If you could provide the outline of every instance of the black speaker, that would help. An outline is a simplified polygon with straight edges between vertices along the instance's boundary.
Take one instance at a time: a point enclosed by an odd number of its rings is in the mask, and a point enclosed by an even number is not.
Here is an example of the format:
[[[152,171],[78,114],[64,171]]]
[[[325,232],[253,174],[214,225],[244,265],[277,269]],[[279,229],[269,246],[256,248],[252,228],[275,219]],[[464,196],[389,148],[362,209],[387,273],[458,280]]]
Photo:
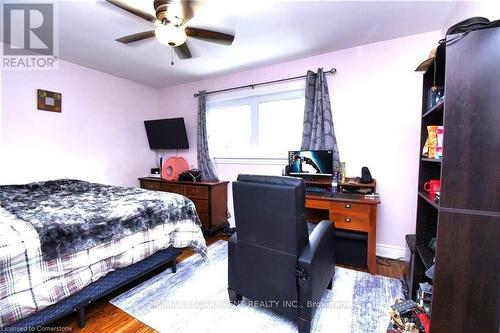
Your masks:
[[[362,167],[361,172],[361,177],[360,182],[363,183],[370,183],[374,180],[373,179],[369,170],[368,167]]]

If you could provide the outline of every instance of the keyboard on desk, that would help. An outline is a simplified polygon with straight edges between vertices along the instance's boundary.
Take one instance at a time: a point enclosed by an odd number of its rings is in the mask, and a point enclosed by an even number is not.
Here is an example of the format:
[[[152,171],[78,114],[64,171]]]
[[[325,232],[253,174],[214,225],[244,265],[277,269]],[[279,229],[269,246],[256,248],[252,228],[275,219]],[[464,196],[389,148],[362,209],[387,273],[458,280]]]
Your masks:
[[[315,194],[320,195],[324,194],[327,190],[326,191],[325,187],[315,186],[306,186],[305,192],[307,193],[305,194]]]

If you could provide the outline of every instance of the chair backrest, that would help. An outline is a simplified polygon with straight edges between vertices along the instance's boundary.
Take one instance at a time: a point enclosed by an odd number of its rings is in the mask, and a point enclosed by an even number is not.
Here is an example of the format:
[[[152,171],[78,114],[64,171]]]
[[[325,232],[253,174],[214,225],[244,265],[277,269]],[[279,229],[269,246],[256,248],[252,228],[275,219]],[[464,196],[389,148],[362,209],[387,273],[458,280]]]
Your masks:
[[[307,225],[304,218],[305,192],[304,180],[300,178],[275,176],[247,175],[238,175],[237,181],[233,183],[233,199],[238,242],[245,242],[293,255],[298,256],[308,241],[308,234]]]

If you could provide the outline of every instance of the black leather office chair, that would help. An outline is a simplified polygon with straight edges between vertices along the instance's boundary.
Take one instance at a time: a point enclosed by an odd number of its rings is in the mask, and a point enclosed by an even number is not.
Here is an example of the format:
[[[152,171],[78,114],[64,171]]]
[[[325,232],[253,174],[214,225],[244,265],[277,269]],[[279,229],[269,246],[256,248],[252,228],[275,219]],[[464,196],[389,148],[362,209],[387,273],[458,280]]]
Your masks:
[[[335,269],[334,250],[335,232],[333,223],[325,220],[317,225],[309,237],[304,217],[305,191],[304,181],[300,178],[250,175],[239,175],[237,181],[233,183],[233,198],[237,233],[230,237],[228,251],[228,290],[230,301],[236,305],[242,300],[242,296],[270,307],[297,321],[300,333],[310,332],[312,317],[326,289],[331,289]]]

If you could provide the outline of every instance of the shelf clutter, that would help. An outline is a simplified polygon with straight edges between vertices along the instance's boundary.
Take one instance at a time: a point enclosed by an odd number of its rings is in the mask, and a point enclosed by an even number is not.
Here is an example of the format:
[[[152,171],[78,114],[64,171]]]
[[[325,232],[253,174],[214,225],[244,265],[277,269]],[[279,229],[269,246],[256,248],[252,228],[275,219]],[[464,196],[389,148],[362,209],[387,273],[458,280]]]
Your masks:
[[[430,160],[441,160],[443,153],[443,146],[444,126],[440,125],[427,125],[427,138],[425,142],[424,146],[422,150],[422,158],[426,158]]]
[[[376,182],[374,179],[369,183],[362,183],[360,177],[353,177],[351,178],[347,177],[344,182],[340,182],[339,185],[340,192],[345,193],[353,193],[369,195],[374,194],[376,189]]]
[[[391,321],[387,329],[387,333],[414,333],[427,332],[429,331],[430,319],[424,307],[421,306],[417,303],[411,300],[407,300],[397,299],[395,303],[391,307],[389,313],[391,317]],[[423,287],[427,287],[424,283]]]
[[[439,113],[441,113],[442,115],[444,103],[444,96],[440,101],[425,112],[422,116],[422,118],[425,118],[429,116],[433,115],[433,116]]]

